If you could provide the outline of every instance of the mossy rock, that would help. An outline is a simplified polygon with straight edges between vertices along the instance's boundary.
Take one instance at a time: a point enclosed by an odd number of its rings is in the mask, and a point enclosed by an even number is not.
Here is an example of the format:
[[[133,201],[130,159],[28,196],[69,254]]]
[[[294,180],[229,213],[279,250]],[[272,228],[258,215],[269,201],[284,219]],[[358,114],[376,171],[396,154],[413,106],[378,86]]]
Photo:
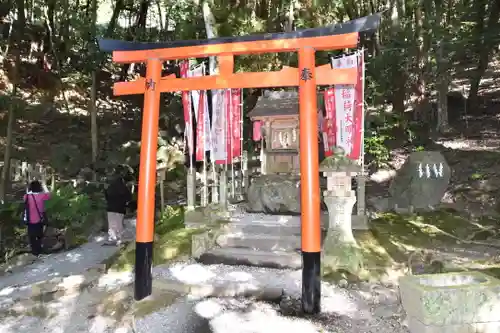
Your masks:
[[[227,220],[229,217],[229,213],[221,205],[215,204],[211,204],[205,207],[198,207],[193,210],[187,211],[183,214],[185,214],[184,219],[189,227],[208,225],[214,224],[221,220]]]
[[[352,160],[346,156],[344,150],[338,147],[335,147],[332,155],[325,158],[320,164],[319,168],[321,172],[360,172],[361,168],[356,161]]]
[[[323,244],[323,256],[322,260],[323,268],[323,274],[327,275],[335,271],[344,270],[354,275],[358,275],[363,271],[364,265],[363,251],[356,242],[343,242],[337,237],[327,235]]]

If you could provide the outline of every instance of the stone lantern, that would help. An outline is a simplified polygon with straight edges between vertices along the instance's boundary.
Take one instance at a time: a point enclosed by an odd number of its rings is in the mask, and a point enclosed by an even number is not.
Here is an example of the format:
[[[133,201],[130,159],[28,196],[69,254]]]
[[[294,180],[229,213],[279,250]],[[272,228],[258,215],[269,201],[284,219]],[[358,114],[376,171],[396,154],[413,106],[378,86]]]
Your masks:
[[[346,157],[341,148],[335,148],[334,155],[325,159],[320,165],[320,170],[327,179],[327,190],[323,192],[324,201],[328,208],[329,216],[329,229],[334,229],[342,225],[343,228],[351,227],[352,212],[356,199],[355,191],[352,190],[352,178],[361,172],[361,167],[354,161]]]
[[[328,209],[329,219],[327,234],[323,244],[323,262],[326,267],[331,270],[335,270],[344,269],[354,274],[358,273],[362,267],[362,256],[352,232],[352,214],[354,205],[356,202],[356,195],[352,188],[352,178],[361,172],[361,167],[354,161],[346,157],[341,148],[334,148],[334,155],[326,158],[320,165],[320,170],[327,179],[327,190],[323,192],[323,199]]]

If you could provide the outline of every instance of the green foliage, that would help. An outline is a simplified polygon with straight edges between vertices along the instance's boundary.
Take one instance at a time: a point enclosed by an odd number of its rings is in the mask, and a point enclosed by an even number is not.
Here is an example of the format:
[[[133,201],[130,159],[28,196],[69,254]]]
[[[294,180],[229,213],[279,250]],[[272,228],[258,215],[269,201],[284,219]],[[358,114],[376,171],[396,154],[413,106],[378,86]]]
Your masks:
[[[50,225],[57,228],[63,228],[69,225],[80,225],[85,223],[95,217],[96,208],[94,203],[90,198],[88,194],[82,193],[72,186],[65,186],[58,189],[51,194],[51,199],[46,202],[46,209],[49,215]]]
[[[399,116],[390,113],[386,113],[382,108],[373,112],[369,120],[369,124],[365,130],[364,148],[366,161],[368,164],[372,164],[377,167],[383,167],[390,161],[390,148],[388,148],[388,142],[394,139],[395,135],[394,134],[400,126],[401,122]]]
[[[379,135],[375,132],[373,132],[366,136],[365,135],[364,144],[365,158],[372,163],[377,167],[381,167],[385,165],[389,162],[390,158],[390,151],[385,144],[386,140],[388,139],[388,135]]]
[[[184,207],[180,206],[166,206],[163,212],[160,212],[159,217],[158,215],[158,220],[155,225],[155,233],[161,236],[168,233],[173,230],[184,227]]]
[[[0,263],[5,261],[17,253],[22,248],[25,243],[26,235],[26,229],[22,221],[23,203],[4,203],[0,205]]]

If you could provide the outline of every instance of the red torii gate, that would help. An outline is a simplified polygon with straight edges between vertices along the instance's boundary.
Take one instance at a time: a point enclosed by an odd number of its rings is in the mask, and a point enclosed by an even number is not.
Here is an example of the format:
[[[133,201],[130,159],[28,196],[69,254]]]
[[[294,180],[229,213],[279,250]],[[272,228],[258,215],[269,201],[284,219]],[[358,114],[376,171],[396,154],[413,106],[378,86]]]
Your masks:
[[[160,97],[161,92],[222,89],[231,88],[262,88],[299,86],[299,116],[301,199],[301,214],[302,228],[301,245],[303,262],[302,275],[302,306],[305,313],[316,313],[320,311],[320,274],[321,250],[320,200],[317,129],[317,103],[316,86],[321,85],[356,84],[356,69],[331,69],[330,65],[315,67],[315,51],[352,48],[357,46],[360,32],[375,31],[380,23],[380,13],[334,26],[283,33],[199,40],[180,41],[168,43],[141,43],[110,40],[99,40],[101,51],[113,51],[113,61],[119,63],[147,63],[146,77],[130,82],[119,82],[114,84],[114,95],[144,94],[144,110],[142,124],[135,259],[135,299],[140,300],[152,294],[152,265],[155,206],[156,160]],[[277,72],[234,73],[234,55],[272,52],[298,52],[299,69],[287,67]],[[177,78],[173,75],[162,77],[163,61],[216,56],[219,60],[219,75],[190,78]]]

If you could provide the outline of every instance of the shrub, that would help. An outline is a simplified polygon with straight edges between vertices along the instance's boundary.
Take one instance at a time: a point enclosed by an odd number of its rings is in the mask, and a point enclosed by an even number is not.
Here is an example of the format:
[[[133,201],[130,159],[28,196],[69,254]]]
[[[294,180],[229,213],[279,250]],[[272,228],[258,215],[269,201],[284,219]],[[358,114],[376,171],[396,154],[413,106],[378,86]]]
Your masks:
[[[85,224],[90,220],[94,220],[98,212],[102,211],[101,207],[97,207],[88,194],[83,193],[71,186],[66,186],[58,189],[51,195],[51,199],[46,204],[46,208],[48,212],[49,220],[50,225],[56,228],[63,228],[67,226]]]

